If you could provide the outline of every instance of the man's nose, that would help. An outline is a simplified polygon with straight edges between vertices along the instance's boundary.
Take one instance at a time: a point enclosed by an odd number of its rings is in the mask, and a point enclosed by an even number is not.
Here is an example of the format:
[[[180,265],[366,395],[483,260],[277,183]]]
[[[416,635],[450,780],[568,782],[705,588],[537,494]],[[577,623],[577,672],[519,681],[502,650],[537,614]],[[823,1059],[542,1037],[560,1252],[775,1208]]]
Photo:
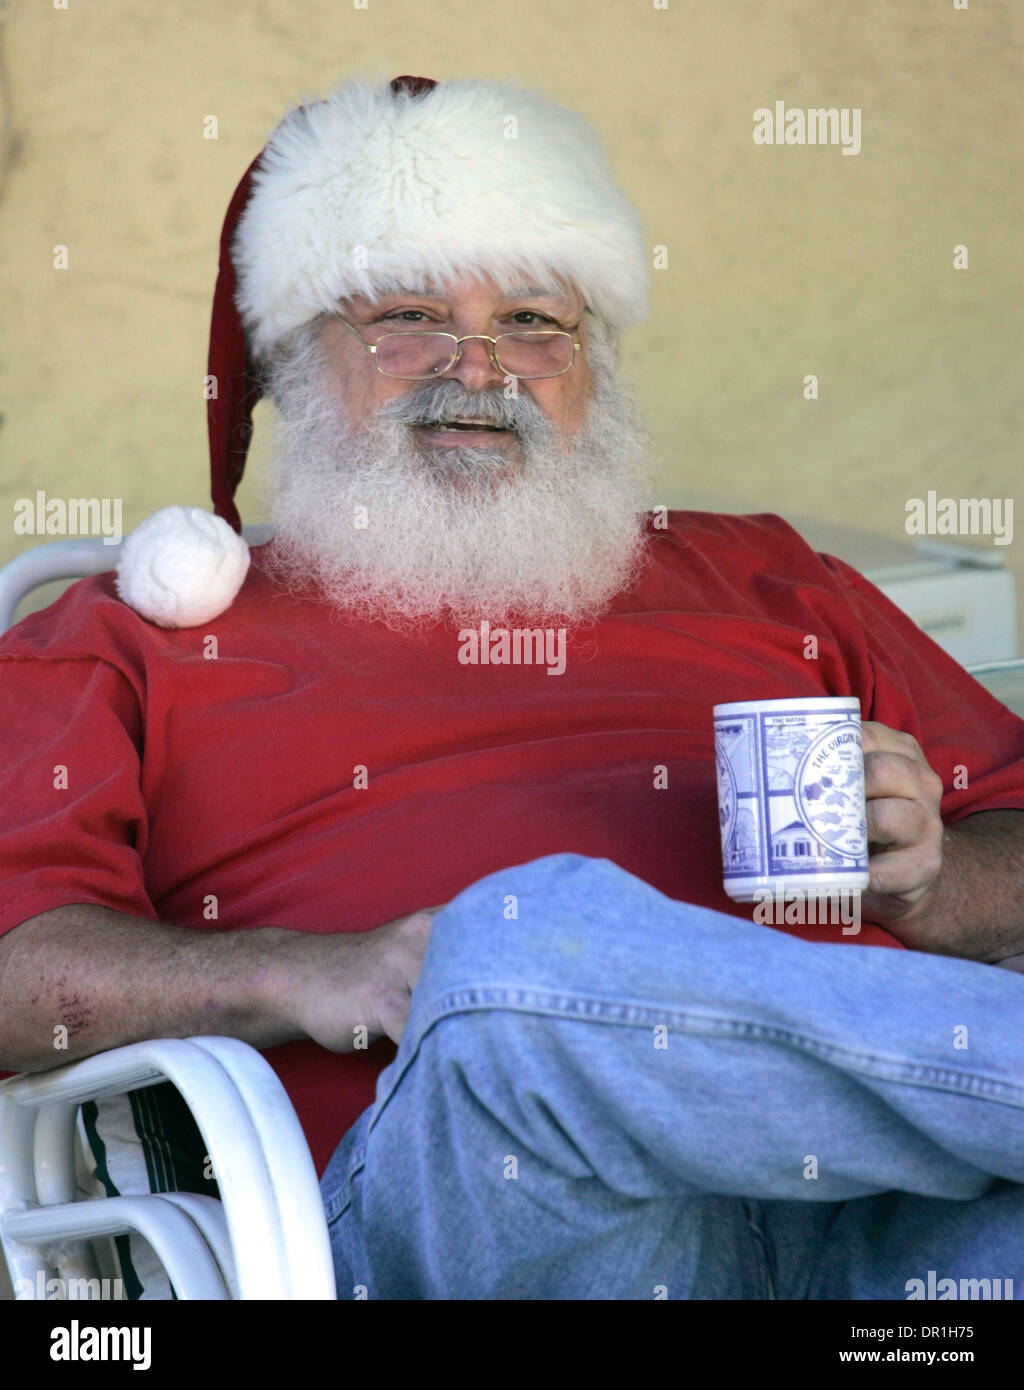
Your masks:
[[[495,365],[491,356],[491,343],[487,338],[480,336],[472,336],[460,344],[460,355],[456,363],[445,375],[445,379],[454,377],[469,390],[478,391],[504,381],[504,375]]]

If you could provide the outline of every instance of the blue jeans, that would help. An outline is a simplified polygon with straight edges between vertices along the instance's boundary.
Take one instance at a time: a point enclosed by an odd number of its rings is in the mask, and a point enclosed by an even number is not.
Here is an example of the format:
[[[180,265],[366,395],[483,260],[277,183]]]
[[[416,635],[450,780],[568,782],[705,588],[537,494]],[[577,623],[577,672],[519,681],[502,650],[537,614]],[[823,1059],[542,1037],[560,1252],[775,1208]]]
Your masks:
[[[1014,1280],[1004,1297],[1024,1297],[1024,978],[1009,971],[948,957],[797,940],[773,929],[670,899],[606,860],[562,854],[496,873],[472,885],[437,916],[397,1058],[379,1077],[376,1100],[344,1137],[321,1181],[341,1298],[905,1299],[913,1279]]]

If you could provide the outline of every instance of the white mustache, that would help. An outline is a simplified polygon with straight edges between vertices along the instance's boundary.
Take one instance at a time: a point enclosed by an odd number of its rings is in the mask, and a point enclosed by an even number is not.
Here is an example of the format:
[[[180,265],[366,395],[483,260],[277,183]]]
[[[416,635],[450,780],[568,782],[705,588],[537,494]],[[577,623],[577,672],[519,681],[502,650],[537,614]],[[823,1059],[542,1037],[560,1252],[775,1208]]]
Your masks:
[[[513,430],[534,439],[548,438],[554,433],[551,424],[532,398],[525,394],[507,397],[502,393],[469,392],[458,380],[430,384],[424,389],[393,398],[379,408],[376,418],[389,423],[411,425],[431,425],[457,418],[481,419],[498,428]]]

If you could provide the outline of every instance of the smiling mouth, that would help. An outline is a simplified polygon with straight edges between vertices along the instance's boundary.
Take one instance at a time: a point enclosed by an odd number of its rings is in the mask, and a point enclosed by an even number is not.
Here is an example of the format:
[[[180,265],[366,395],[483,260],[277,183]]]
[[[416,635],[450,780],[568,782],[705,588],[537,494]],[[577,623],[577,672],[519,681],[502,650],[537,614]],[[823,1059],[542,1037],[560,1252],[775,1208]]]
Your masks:
[[[427,430],[436,431],[462,430],[472,432],[484,431],[504,433],[510,432],[507,428],[496,425],[488,421],[461,418],[452,420],[426,423],[422,423],[419,427]]]

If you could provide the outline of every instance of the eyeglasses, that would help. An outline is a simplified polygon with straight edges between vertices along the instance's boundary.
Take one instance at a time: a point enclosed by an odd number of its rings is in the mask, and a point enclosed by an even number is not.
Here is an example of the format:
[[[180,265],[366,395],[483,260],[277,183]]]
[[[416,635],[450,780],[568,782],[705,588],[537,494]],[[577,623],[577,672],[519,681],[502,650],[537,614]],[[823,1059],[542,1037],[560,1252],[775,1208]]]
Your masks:
[[[377,370],[384,376],[404,380],[423,380],[442,376],[454,367],[462,355],[462,343],[479,338],[489,344],[488,353],[494,365],[503,375],[524,379],[539,379],[563,375],[573,366],[576,352],[583,347],[573,332],[558,330],[530,330],[502,334],[495,337],[481,334],[462,337],[439,331],[386,332],[374,343],[367,342],[355,326],[340,315],[331,315],[352,331],[374,357]]]

